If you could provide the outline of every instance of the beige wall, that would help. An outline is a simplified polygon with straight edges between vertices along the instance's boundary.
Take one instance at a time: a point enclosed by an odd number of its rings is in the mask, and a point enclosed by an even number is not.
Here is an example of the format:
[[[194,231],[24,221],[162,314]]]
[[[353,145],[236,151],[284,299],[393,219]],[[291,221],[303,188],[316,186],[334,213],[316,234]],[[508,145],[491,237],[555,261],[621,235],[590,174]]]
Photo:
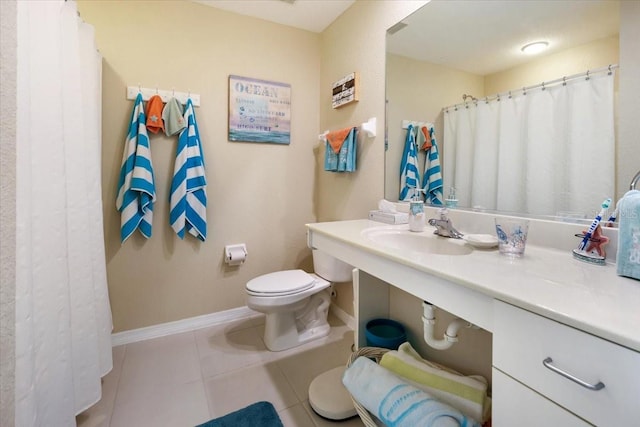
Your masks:
[[[292,268],[311,269],[310,252],[306,247],[305,223],[316,221],[313,200],[314,179],[314,151],[319,127],[320,35],[183,1],[81,1],[78,6],[83,19],[95,26],[98,47],[103,56],[103,199],[109,290],[116,332],[217,312],[246,305],[245,283],[263,273]],[[126,86],[136,84],[201,94],[201,107],[196,109],[207,169],[208,189],[208,241],[201,243],[189,236],[182,242],[168,224],[168,202],[177,138],[150,134],[151,148],[156,181],[157,200],[154,208],[153,235],[148,241],[137,233],[121,246],[119,238],[119,215],[115,209],[116,187],[127,127],[133,104],[125,98]],[[228,78],[230,74],[283,82],[291,84],[292,104],[291,145],[228,142],[227,137]],[[246,242],[249,255],[246,264],[229,269],[223,262],[224,245]]]
[[[618,37],[615,36],[585,44],[550,55],[542,57],[504,71],[485,76],[485,96],[491,95],[521,87],[534,85],[562,77],[608,66],[619,62],[619,48]]]
[[[358,146],[358,170],[352,174],[320,173],[316,185],[316,198],[318,206],[318,217],[320,221],[340,220],[366,217],[369,210],[376,207],[378,200],[384,196],[384,147],[386,30],[427,2],[358,1],[322,33],[322,63],[320,103],[320,123],[322,129],[336,129],[360,124],[370,117],[376,117],[378,121],[377,137],[373,138],[360,138]],[[360,101],[337,109],[331,109],[331,83],[353,71],[360,72]],[[318,150],[316,162],[317,168],[321,165],[323,150]]]
[[[337,129],[359,125],[372,117],[377,117],[377,137],[370,138],[359,137],[358,145],[357,172],[349,174],[322,172],[324,150],[321,146],[315,149],[317,174],[314,191],[319,221],[345,220],[366,217],[369,210],[375,208],[379,199],[384,197],[385,68],[386,30],[393,25],[427,3],[427,1],[382,1],[360,0],[355,3],[322,33],[322,58],[320,88],[320,129]],[[360,72],[360,100],[337,109],[331,107],[331,83],[354,71]],[[353,313],[353,294],[351,285],[339,285],[336,304],[349,314]]]
[[[424,121],[434,123],[437,142],[443,140],[443,114],[441,109],[445,106],[460,103],[462,93],[479,94],[484,92],[484,80],[481,76],[426,62],[420,61],[397,55],[389,54],[387,58],[386,74],[388,139],[389,144],[385,157],[385,169],[393,172],[385,174],[385,198],[398,201],[399,189],[399,167],[403,153],[406,131],[401,128],[402,120]],[[440,144],[441,156],[445,155],[445,147]],[[421,166],[424,161],[424,154],[420,153]]]
[[[16,175],[16,114],[15,110],[16,100],[16,65],[17,45],[16,41],[17,19],[16,1],[0,1],[0,130],[0,281],[0,426],[10,426],[14,424],[15,317],[16,249],[15,221],[16,207]]]

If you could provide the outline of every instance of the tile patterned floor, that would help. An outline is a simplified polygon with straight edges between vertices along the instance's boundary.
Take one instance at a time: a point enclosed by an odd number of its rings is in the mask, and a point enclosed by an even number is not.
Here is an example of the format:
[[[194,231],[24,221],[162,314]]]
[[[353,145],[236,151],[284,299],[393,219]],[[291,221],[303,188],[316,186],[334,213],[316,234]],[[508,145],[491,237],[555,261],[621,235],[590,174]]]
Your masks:
[[[279,413],[285,427],[363,427],[358,417],[339,422],[331,422],[316,415],[308,404],[308,386],[315,376],[332,368],[346,363],[353,341],[353,332],[339,320],[330,315],[331,332],[329,336],[283,352],[269,352],[262,339],[264,328],[263,317],[232,322],[195,331],[114,347],[113,352],[114,368],[103,380],[103,396],[101,401],[77,417],[78,427],[191,427],[261,400],[270,401]]]

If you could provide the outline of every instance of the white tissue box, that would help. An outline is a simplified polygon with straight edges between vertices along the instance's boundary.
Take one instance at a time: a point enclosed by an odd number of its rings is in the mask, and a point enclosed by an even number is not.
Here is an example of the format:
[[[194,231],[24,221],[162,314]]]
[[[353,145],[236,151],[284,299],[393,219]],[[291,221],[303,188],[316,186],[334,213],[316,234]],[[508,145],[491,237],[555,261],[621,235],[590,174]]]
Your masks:
[[[381,222],[389,224],[408,224],[408,213],[395,212],[383,212],[379,210],[371,210],[369,213],[369,219],[375,221]]]

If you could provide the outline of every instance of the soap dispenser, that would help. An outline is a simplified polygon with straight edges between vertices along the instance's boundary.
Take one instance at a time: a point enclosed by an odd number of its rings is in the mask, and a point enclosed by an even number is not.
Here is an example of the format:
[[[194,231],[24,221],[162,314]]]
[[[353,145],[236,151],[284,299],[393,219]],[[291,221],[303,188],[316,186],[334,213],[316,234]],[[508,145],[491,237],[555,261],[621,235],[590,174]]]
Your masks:
[[[413,200],[410,201],[409,216],[408,221],[409,226],[409,230],[415,232],[420,232],[424,231],[425,221],[424,204],[421,197],[420,192],[424,192],[426,190],[416,188],[414,195]]]
[[[458,201],[456,197],[456,190],[454,187],[450,187],[450,191],[448,196],[445,200],[445,206],[449,208],[453,208],[457,207]]]

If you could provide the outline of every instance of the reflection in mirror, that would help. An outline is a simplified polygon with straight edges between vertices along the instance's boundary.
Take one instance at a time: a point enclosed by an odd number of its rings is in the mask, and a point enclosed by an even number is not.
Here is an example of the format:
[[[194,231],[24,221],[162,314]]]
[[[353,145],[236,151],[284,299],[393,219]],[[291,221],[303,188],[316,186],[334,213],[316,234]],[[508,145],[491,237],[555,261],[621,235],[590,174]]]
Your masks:
[[[451,187],[455,187],[459,207],[562,219],[573,218],[591,218],[603,199],[616,197],[627,189],[615,189],[615,137],[614,120],[617,85],[614,64],[610,74],[609,65],[618,63],[619,1],[477,1],[434,0],[389,30],[387,36],[387,145],[385,159],[385,199],[399,201],[403,155],[407,134],[403,121],[433,124],[444,182],[442,191],[446,200]],[[525,44],[540,40],[548,42],[548,49],[536,55],[526,55],[520,50]],[[419,174],[424,174],[426,151],[418,154]]]

